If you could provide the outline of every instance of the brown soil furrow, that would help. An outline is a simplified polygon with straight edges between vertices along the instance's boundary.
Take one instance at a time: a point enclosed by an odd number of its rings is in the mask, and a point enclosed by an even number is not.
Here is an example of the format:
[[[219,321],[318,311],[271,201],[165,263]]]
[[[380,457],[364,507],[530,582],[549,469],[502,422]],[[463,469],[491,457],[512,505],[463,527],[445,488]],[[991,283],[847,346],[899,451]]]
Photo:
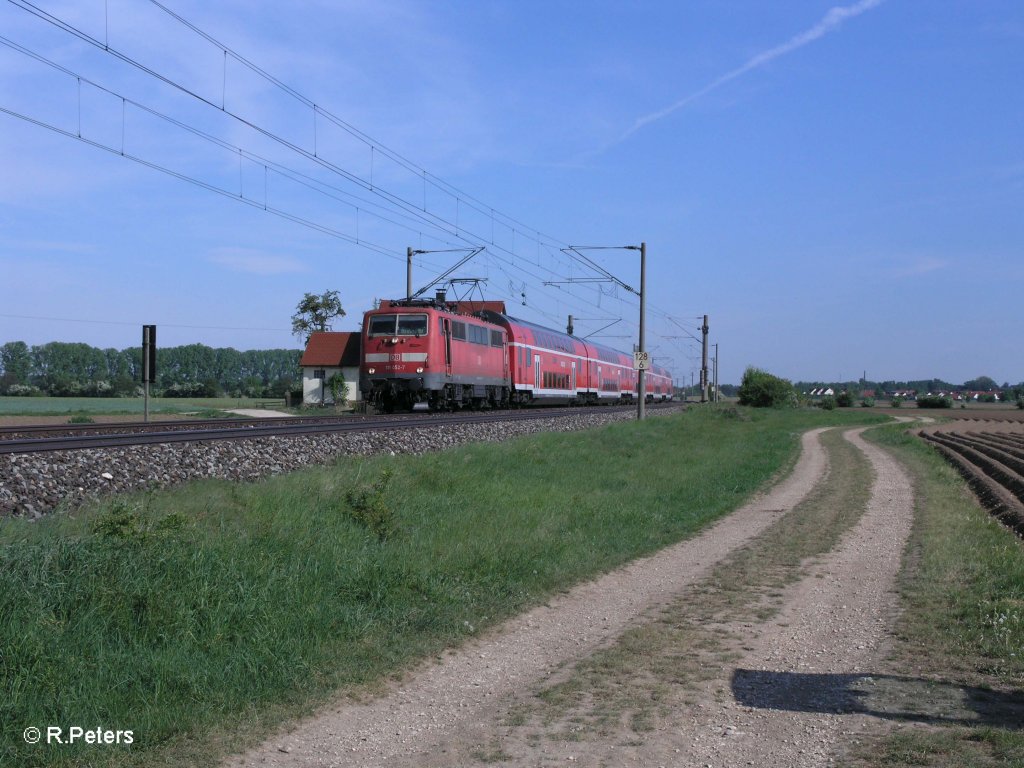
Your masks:
[[[984,437],[988,441],[994,444],[998,444],[1003,446],[1007,449],[1019,452],[1024,451],[1024,436],[1008,433],[999,433],[985,432],[983,433],[968,433]]]
[[[964,457],[968,462],[1015,496],[1019,502],[1024,502],[1024,479],[1016,472],[999,461],[990,457],[977,448],[965,444],[949,436],[938,434],[924,434],[925,439],[942,446]]]
[[[983,506],[996,518],[1019,534],[1024,536],[1024,504],[998,482],[986,474],[983,469],[972,463],[965,455],[927,435],[923,435],[953,467],[960,473]]]
[[[980,453],[997,462],[1013,472],[1019,477],[1024,475],[1024,459],[1014,454],[1004,446],[998,444],[994,445],[984,437],[971,434],[958,435],[954,434],[944,434],[943,436],[950,440]]]

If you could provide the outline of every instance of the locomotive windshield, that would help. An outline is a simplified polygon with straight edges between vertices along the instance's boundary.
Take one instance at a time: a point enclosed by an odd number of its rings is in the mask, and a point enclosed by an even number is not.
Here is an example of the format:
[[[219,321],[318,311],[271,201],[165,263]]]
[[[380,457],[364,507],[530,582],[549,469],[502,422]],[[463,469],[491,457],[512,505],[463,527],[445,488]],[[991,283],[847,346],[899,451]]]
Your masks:
[[[421,336],[426,335],[428,327],[428,318],[426,314],[388,314],[372,316],[370,319],[368,335],[372,337],[377,336]]]

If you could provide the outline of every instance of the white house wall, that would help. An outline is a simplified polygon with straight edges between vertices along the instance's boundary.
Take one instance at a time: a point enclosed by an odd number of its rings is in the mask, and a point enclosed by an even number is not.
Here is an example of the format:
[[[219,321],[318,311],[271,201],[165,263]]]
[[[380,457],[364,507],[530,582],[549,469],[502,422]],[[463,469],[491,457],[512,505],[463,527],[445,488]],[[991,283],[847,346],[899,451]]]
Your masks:
[[[345,381],[345,398],[350,402],[355,402],[362,399],[358,388],[359,368],[355,367],[340,368],[336,367],[304,367],[302,376],[303,386],[303,405],[321,405],[321,392],[323,392],[324,404],[334,404],[328,382],[332,376],[339,372],[343,374]],[[315,370],[324,370],[326,377],[322,380],[313,377]]]

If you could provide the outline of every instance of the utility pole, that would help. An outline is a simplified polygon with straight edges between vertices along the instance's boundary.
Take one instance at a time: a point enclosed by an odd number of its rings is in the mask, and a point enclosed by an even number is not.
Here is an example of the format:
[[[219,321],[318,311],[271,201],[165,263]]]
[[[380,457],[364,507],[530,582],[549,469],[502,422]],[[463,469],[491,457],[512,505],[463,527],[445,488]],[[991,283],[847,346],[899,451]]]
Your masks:
[[[646,243],[642,242],[640,246],[640,286],[639,295],[640,309],[639,332],[639,344],[641,357],[643,357],[646,350],[645,343],[645,303],[646,299],[645,278]],[[637,417],[640,421],[645,419],[646,387],[646,368],[642,366],[638,372],[638,405]]]
[[[562,282],[574,283],[587,282],[611,282],[638,296],[640,306],[639,343],[634,351],[634,369],[638,372],[637,389],[637,419],[642,421],[645,417],[646,385],[646,369],[651,362],[646,352],[645,337],[646,289],[646,243],[642,241],[639,246],[632,245],[616,246],[569,246],[560,250],[583,262],[602,276],[595,278],[577,278],[566,281],[546,281],[544,285],[556,285]],[[640,267],[640,287],[638,291],[579,253],[580,249],[618,249],[640,251],[641,262]]]
[[[702,352],[701,383],[701,403],[706,403],[708,400],[708,335],[709,328],[708,321],[708,315],[703,315],[702,336]]]
[[[714,343],[715,351],[713,369],[713,394],[712,401],[716,403],[719,402],[719,381],[718,374],[719,366],[718,349],[719,343]]]

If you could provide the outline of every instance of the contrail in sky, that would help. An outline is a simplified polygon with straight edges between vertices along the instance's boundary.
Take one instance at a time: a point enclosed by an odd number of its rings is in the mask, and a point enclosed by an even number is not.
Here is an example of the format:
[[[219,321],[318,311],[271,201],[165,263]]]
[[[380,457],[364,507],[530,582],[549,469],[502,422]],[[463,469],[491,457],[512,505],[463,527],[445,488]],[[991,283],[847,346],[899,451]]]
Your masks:
[[[664,109],[638,118],[634,123],[615,143],[620,143],[642,128],[667,116],[723,85],[751,71],[761,67],[814,41],[837,29],[847,20],[858,16],[882,4],[885,0],[860,0],[852,5],[831,8],[817,24],[780,45],[755,55],[740,67],[721,76],[707,85]]]

